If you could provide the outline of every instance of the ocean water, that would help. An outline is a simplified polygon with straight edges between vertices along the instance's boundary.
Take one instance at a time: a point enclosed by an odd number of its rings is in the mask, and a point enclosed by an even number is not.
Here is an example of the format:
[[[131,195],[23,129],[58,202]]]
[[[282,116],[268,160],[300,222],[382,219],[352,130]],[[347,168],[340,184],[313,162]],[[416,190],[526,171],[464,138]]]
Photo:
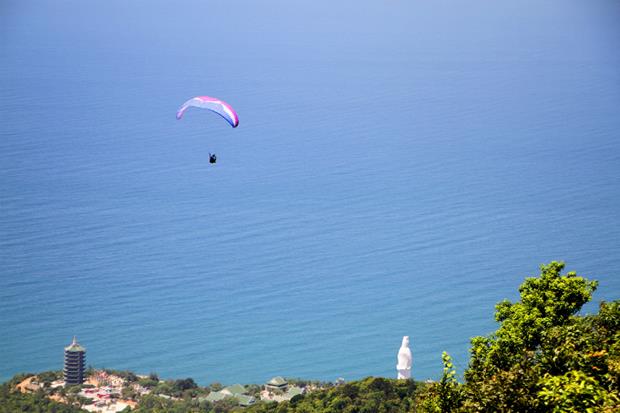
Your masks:
[[[0,381],[18,372],[61,369],[63,348],[75,334],[87,350],[88,364],[177,378],[192,377],[200,383],[262,382],[275,375],[329,380],[395,375],[396,354],[403,335],[411,335],[415,378],[439,378],[442,350],[452,354],[460,373],[467,366],[469,338],[494,331],[493,304],[505,298],[516,300],[518,285],[542,263],[565,259],[568,269],[601,281],[593,301],[584,311],[595,311],[598,301],[620,298],[620,2],[609,0],[308,1],[29,1],[3,0],[0,13]],[[188,98],[205,94],[223,98],[239,111],[240,126],[233,130],[218,116],[195,110],[176,122],[175,109]],[[208,152],[218,153],[217,166],[208,165]]]

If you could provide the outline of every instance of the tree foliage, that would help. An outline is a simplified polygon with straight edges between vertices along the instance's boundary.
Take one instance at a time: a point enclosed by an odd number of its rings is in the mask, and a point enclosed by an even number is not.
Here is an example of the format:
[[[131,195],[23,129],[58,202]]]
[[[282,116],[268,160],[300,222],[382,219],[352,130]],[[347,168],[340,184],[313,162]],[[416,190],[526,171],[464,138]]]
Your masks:
[[[553,376],[546,374],[541,381],[541,388],[539,395],[545,406],[550,407],[554,413],[558,412],[584,412],[607,411],[611,412],[618,411],[619,403],[618,395],[607,391],[595,378],[581,371],[574,370],[560,376]]]
[[[24,394],[13,390],[15,382],[11,381],[0,386],[0,413],[32,412],[41,413],[82,413],[86,411],[71,405],[56,402],[50,399],[44,394],[40,392],[29,394]]]
[[[443,374],[438,386],[439,409],[442,413],[446,413],[454,411],[461,405],[462,399],[462,391],[456,379],[456,372],[450,356],[444,351],[442,355],[443,369]]]
[[[409,412],[413,407],[417,383],[412,380],[400,380],[370,377],[360,381],[353,382],[294,398],[290,402],[274,403],[261,403],[247,409],[247,413],[335,413],[339,412],[350,413],[399,413]]]
[[[601,396],[617,394],[619,390],[616,369],[618,354],[619,338],[617,333],[620,320],[618,312],[618,302],[603,304],[599,315],[579,317],[575,315],[591,297],[597,286],[596,281],[590,281],[572,272],[562,275],[564,264],[557,261],[542,266],[539,277],[527,278],[520,288],[520,300],[515,303],[503,301],[496,306],[496,320],[501,324],[495,333],[487,337],[476,337],[472,340],[470,365],[465,374],[466,398],[463,411],[498,412],[528,412],[573,411],[564,409],[570,404],[565,399],[578,398],[577,391],[560,391],[559,386],[566,384],[593,386],[591,391],[584,391],[580,398],[595,397],[605,401],[600,403],[592,401],[592,406],[602,406],[615,403],[613,397]],[[585,408],[590,405],[586,402],[578,404]]]

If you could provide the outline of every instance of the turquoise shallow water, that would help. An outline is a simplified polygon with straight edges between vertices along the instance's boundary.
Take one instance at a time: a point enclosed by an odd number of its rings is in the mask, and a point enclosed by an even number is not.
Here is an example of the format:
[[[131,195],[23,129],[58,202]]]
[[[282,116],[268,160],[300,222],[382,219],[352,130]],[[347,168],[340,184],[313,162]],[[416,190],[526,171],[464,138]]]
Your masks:
[[[366,2],[282,1],[210,1],[4,2],[0,9],[0,378],[4,381],[17,372],[61,368],[63,348],[76,333],[94,366],[157,372],[164,377],[193,377],[200,382],[261,382],[275,375],[324,379],[393,376],[401,336],[411,335],[415,378],[438,377],[442,350],[451,352],[461,373],[466,364],[469,337],[493,331],[493,306],[498,300],[517,298],[517,286],[543,262],[563,258],[570,268],[601,282],[594,301],[618,298],[620,291],[620,56],[617,52],[619,5],[613,1],[512,1]],[[179,123],[173,116],[182,101],[200,93],[224,98],[239,111],[240,127],[232,130],[218,117],[192,111]],[[219,156],[217,167],[207,165],[208,151]]]

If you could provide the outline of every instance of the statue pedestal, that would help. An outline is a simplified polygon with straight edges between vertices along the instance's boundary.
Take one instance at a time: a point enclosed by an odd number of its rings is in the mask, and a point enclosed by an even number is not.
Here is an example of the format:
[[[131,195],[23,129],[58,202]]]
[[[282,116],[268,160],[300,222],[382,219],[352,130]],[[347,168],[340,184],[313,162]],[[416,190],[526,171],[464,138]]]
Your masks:
[[[411,377],[411,368],[404,368],[402,369],[397,366],[397,379],[410,379]]]

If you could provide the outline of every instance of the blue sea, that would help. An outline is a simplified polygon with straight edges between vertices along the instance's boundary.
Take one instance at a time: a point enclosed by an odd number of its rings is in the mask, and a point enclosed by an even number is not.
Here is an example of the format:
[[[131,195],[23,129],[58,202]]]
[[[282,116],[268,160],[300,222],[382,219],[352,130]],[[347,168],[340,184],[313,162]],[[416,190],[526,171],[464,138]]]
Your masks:
[[[403,335],[410,335],[415,379],[439,378],[442,350],[452,354],[460,374],[467,365],[470,338],[495,331],[494,304],[503,299],[518,300],[518,286],[543,263],[564,259],[568,269],[601,282],[585,312],[595,312],[600,301],[620,298],[620,2],[613,0],[436,0],[432,1],[274,0],[95,0],[3,1],[0,5],[0,382],[19,372],[62,369],[63,349],[75,335],[87,349],[87,364],[175,378],[193,377],[198,383],[261,383],[275,375],[327,380],[395,375],[396,355]],[[226,99],[239,113],[240,125],[234,130],[215,114],[193,108],[178,122],[174,112],[186,100],[200,94]],[[218,155],[217,165],[208,164],[209,151]]]

